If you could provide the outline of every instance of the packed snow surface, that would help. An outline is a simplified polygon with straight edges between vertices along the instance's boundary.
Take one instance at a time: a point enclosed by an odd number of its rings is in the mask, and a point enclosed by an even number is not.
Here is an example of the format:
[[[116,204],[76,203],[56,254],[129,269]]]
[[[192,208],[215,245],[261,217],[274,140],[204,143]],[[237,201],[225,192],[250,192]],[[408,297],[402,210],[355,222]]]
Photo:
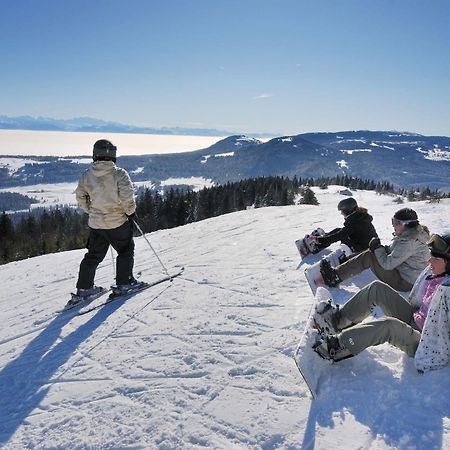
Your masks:
[[[328,230],[343,223],[335,206],[342,197],[339,186],[316,191],[320,206],[308,205],[251,209],[168,230],[158,231],[147,236],[170,272],[186,266],[180,277],[81,316],[55,312],[64,306],[74,288],[79,264],[85,250],[42,256],[0,267],[1,300],[0,363],[0,447],[7,449],[368,449],[450,449],[450,367],[422,375],[415,370],[413,360],[387,344],[372,348],[355,357],[330,366],[329,372],[321,375],[319,397],[313,402],[292,357],[304,327],[313,299],[302,270],[320,258],[317,254],[301,265],[294,241],[319,225]],[[397,206],[392,197],[359,191],[353,195],[361,205],[368,207],[384,244],[391,239],[391,216],[401,206],[411,206],[417,211],[422,222],[435,232],[449,227],[449,199],[437,204],[421,202]],[[164,276],[144,238],[136,238],[136,271],[143,280],[152,281]],[[337,303],[342,303],[373,278],[369,270],[331,290]],[[113,268],[110,254],[98,269],[96,284],[107,286],[113,282]]]

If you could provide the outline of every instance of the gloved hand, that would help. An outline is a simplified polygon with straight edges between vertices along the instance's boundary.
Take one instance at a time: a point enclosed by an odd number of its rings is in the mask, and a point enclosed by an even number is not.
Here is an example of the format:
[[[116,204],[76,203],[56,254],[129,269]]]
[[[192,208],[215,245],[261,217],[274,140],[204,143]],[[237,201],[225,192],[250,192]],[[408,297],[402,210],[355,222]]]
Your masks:
[[[369,243],[369,250],[372,252],[374,252],[374,250],[382,246],[379,238],[377,237],[375,237],[371,239]]]

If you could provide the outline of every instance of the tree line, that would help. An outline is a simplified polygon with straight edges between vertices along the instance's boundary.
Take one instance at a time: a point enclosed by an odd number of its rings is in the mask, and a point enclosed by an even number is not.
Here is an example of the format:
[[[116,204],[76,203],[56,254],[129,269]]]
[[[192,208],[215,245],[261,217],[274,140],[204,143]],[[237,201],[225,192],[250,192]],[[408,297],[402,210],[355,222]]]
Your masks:
[[[9,210],[12,211],[16,211],[25,209],[29,208],[31,204],[35,203],[39,203],[39,201],[28,196],[13,192],[0,192],[0,211],[5,211]]]
[[[199,191],[171,189],[162,194],[156,190],[145,189],[137,195],[137,220],[144,232],[149,232],[179,226],[243,209],[273,206],[291,205],[299,198],[298,203],[307,204],[319,204],[311,186],[325,188],[332,183],[354,189],[374,190],[381,194],[397,194],[399,199],[407,197],[411,200],[418,200],[439,198],[443,195],[426,188],[421,191],[411,191],[396,189],[390,182],[378,182],[345,176],[338,176],[316,179],[312,178],[262,177],[247,179],[203,189]],[[20,216],[8,214],[4,212],[0,215],[0,264],[45,254],[81,248],[86,246],[88,235],[87,216],[82,211],[67,207],[36,210]]]

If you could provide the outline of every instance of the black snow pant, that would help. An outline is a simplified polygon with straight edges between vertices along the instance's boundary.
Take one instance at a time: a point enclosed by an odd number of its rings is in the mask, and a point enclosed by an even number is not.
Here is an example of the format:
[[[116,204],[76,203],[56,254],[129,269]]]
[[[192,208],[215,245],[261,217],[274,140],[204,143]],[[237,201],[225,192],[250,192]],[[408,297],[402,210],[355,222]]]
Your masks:
[[[88,247],[88,253],[86,253],[80,265],[78,280],[76,287],[79,289],[84,289],[91,288],[94,284],[94,280],[97,267],[104,260],[110,244],[115,249],[118,254],[116,264],[116,285],[128,284],[133,278],[134,252],[133,230],[131,222],[128,221],[119,227],[114,229],[96,229],[90,228]]]

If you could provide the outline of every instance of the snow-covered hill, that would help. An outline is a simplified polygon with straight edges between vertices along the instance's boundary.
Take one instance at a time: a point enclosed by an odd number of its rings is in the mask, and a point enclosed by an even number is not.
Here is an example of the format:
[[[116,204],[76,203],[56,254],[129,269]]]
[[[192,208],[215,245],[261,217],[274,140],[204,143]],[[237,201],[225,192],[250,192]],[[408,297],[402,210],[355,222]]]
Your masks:
[[[335,207],[341,198],[336,187],[315,191],[321,205],[278,207],[243,211],[174,229],[152,233],[149,238],[168,268],[187,267],[181,277],[138,294],[127,301],[119,301],[82,316],[51,314],[63,306],[74,286],[83,250],[43,256],[0,267],[1,302],[0,361],[0,442],[4,449],[276,449],[431,449],[450,448],[450,367],[423,375],[416,373],[412,360],[389,345],[378,346],[354,358],[330,366],[329,376],[322,377],[320,396],[313,403],[292,357],[313,300],[293,241],[319,225],[327,230],[343,222]],[[384,242],[390,241],[392,213],[400,207],[390,197],[356,191],[353,196],[374,215],[376,227]],[[411,205],[433,232],[450,228],[449,199],[437,204],[418,202]],[[136,239],[136,270],[144,280],[156,280],[163,274],[143,238]],[[334,289],[337,302],[342,302],[372,278],[368,271]],[[110,255],[98,270],[97,284],[108,285],[114,280]]]

